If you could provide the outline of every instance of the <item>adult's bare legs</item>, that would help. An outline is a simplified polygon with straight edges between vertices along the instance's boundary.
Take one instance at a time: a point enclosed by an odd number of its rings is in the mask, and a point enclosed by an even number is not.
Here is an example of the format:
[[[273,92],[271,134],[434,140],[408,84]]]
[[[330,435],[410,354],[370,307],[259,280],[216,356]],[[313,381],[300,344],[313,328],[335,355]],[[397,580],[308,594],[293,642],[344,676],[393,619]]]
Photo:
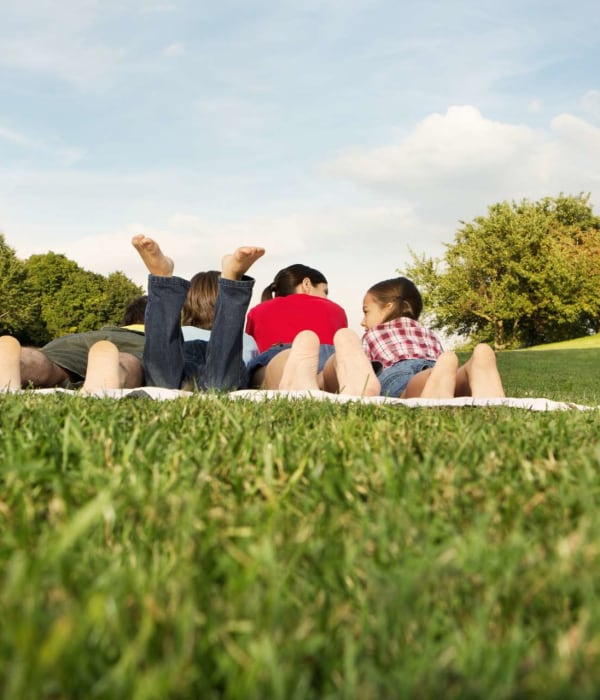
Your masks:
[[[9,390],[13,391],[21,388],[20,357],[21,348],[19,342],[14,338],[10,336],[0,337],[0,391]]]
[[[1,340],[0,353],[0,387],[6,386],[10,377],[11,388],[17,388],[30,386],[43,388],[57,386],[69,379],[69,375],[65,370],[54,363],[38,349],[26,347],[21,347],[17,340],[9,336],[4,336]]]
[[[104,389],[135,388],[141,386],[143,382],[143,372],[141,362],[132,354],[119,352],[117,346],[109,341],[103,340],[95,343],[89,350],[86,376],[82,389],[82,393],[93,393]]]
[[[291,349],[285,349],[280,352],[271,359],[266,366],[257,368],[253,373],[251,379],[251,388],[270,389],[284,388],[280,386],[284,371],[291,353]]]
[[[361,341],[357,334],[348,328],[338,329],[334,337],[335,354],[327,362],[323,370],[323,387],[327,391],[355,396],[376,396],[380,394],[380,383],[373,370],[372,366],[363,349]]]
[[[280,372],[280,379],[277,387],[284,390],[318,390],[319,386],[317,378],[319,358],[319,338],[313,331],[305,330],[296,335],[289,351],[283,351],[274,357],[267,367],[265,383],[265,388],[276,388],[275,386],[266,385]],[[276,365],[275,369],[271,368],[274,363]]]
[[[129,353],[119,352],[119,385],[123,388],[136,388],[142,386],[144,382],[144,374],[142,364],[138,358],[134,355]]]
[[[117,347],[111,342],[104,339],[93,344],[88,353],[88,359],[86,375],[82,389],[82,393],[92,393],[108,389],[113,389],[120,388],[119,363],[119,352]]]
[[[328,358],[322,373],[318,374],[319,346],[318,336],[313,331],[303,331],[296,336],[289,353],[280,353],[271,362],[284,355],[280,362],[284,363],[281,379],[278,385],[280,389],[293,390],[316,390],[321,388],[331,393],[339,393],[356,396],[372,396],[380,394],[380,385],[371,365],[362,348],[361,342],[357,335],[349,329],[339,329],[334,338],[335,354]]]

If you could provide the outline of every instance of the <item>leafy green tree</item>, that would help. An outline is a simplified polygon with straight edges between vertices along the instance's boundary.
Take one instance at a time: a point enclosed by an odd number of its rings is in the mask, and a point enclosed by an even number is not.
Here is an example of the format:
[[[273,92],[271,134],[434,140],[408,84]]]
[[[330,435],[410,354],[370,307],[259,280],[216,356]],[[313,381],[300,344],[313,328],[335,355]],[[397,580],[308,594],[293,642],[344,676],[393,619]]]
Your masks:
[[[530,345],[575,337],[599,331],[600,321],[600,219],[593,214],[588,195],[564,196],[548,198],[537,201],[503,202],[489,206],[487,217],[478,217],[471,223],[463,222],[456,234],[454,243],[448,245],[442,260],[419,256],[411,251],[413,260],[405,272],[421,289],[427,309],[434,317],[433,325],[440,329],[469,336],[472,340],[491,342],[498,348]]]
[[[23,337],[26,328],[32,321],[35,316],[36,310],[32,297],[28,292],[26,285],[26,273],[23,263],[16,256],[14,250],[6,244],[4,236],[0,233],[0,335],[12,335],[20,339]]]
[[[69,333],[83,332],[96,329],[106,324],[119,324],[125,307],[130,300],[142,293],[141,288],[133,283],[121,272],[115,272],[107,277],[83,269],[64,255],[50,252],[31,256],[25,263],[29,288],[38,300],[38,313],[37,322],[31,334],[35,336],[34,344],[41,345],[53,338]]]

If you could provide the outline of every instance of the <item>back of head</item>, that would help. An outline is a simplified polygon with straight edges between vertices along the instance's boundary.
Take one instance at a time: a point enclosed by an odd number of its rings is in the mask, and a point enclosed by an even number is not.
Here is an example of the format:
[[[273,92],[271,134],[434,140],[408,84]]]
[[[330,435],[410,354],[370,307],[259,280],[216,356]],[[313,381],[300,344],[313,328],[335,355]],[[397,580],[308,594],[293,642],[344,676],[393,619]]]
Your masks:
[[[146,295],[142,295],[133,299],[127,306],[124,312],[121,324],[123,326],[135,325],[140,324],[144,324],[145,320],[145,312],[148,298]]]
[[[261,297],[261,301],[265,301],[277,297],[289,296],[296,293],[296,288],[302,283],[305,278],[308,278],[313,286],[324,283],[327,284],[327,280],[321,272],[308,266],[301,264],[293,264],[277,272],[272,283],[263,290]]]
[[[210,270],[212,271],[200,272],[191,278],[188,293],[182,309],[182,325],[189,325],[208,330],[212,329],[214,318],[216,301],[218,290],[218,281],[220,274],[218,271]]]
[[[372,286],[368,291],[377,301],[382,306],[391,303],[392,307],[385,320],[389,321],[396,318],[402,317],[406,317],[417,320],[421,313],[423,306],[422,298],[420,293],[415,284],[410,280],[404,277],[397,277],[380,282]]]

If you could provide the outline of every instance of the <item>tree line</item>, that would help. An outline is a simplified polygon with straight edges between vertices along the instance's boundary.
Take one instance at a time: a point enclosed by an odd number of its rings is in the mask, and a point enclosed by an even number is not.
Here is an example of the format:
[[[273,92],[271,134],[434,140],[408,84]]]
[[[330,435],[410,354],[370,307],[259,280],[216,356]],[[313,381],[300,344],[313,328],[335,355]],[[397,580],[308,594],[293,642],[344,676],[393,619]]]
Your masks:
[[[98,329],[104,325],[119,324],[126,306],[132,299],[144,292],[120,271],[105,276],[84,269],[64,255],[51,252],[33,255],[23,261],[16,257],[15,250],[7,244],[4,235],[0,233],[0,335],[11,335],[17,338],[22,344],[40,346],[54,338],[65,334]]]
[[[423,294],[428,323],[440,330],[465,336],[470,343],[487,342],[498,348],[524,347],[597,333],[600,328],[600,218],[594,214],[588,193],[574,196],[561,194],[536,201],[502,202],[489,206],[487,215],[462,224],[441,258],[433,258],[411,251],[412,262],[399,272],[413,279]],[[66,333],[93,330],[107,324],[118,324],[126,304],[143,291],[121,272],[114,272],[106,277],[83,269],[63,255],[50,252],[19,260],[0,233],[0,334],[12,334],[24,344],[39,345]]]
[[[501,202],[489,206],[487,216],[478,217],[468,223],[461,221],[453,243],[447,245],[443,258],[434,258],[412,252],[412,262],[401,273],[412,279],[420,288],[431,325],[437,329],[466,336],[470,342],[489,342],[498,349],[524,347],[597,333],[600,329],[600,218],[593,213],[589,193],[575,196],[546,197],[537,201]]]

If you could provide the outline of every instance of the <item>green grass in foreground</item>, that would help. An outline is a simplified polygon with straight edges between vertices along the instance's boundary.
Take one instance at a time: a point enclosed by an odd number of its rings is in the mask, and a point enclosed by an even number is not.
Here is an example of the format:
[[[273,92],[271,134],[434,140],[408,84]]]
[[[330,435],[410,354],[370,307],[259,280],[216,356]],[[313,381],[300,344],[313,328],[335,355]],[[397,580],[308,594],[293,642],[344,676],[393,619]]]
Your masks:
[[[161,403],[144,400],[92,400],[73,396],[0,396],[1,489],[0,494],[0,692],[3,698],[457,698],[596,697],[600,682],[600,444],[598,411],[539,413],[507,409],[416,409],[278,401],[262,404],[198,397]],[[558,372],[564,358],[549,351],[545,371],[525,353],[506,353],[499,358],[511,395],[544,395],[600,405],[600,387],[592,378],[599,353],[571,358],[570,373]]]

